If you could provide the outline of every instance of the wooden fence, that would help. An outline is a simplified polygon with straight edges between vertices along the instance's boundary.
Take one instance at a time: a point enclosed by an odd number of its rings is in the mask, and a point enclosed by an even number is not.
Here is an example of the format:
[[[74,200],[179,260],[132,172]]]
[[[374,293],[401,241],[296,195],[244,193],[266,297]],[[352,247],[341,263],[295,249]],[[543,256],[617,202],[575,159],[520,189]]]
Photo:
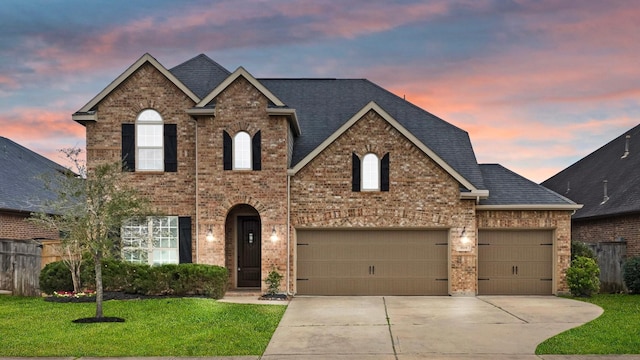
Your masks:
[[[36,242],[28,241],[0,240],[0,290],[11,291],[12,295],[29,296],[40,296],[39,283],[39,278],[41,267],[41,248]]]
[[[601,284],[600,293],[614,293],[623,292],[626,290],[623,279],[623,268],[626,257],[626,241],[615,241],[613,242],[601,242],[594,244],[586,244],[593,250],[597,257],[597,261],[600,268],[600,280]]]

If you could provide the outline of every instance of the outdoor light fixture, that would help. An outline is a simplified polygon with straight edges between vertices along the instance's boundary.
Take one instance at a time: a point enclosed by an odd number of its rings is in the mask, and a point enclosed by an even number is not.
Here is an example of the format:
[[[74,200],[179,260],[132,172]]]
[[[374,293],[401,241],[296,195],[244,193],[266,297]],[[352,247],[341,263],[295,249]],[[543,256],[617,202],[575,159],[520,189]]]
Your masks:
[[[472,250],[471,246],[471,242],[466,232],[466,227],[464,227],[461,233],[460,243],[456,246],[456,250],[460,252],[469,252]]]
[[[464,246],[465,245],[469,244],[470,240],[466,234],[466,227],[464,227],[461,236],[461,242]]]
[[[270,240],[273,242],[275,242],[279,240],[275,227],[274,225],[270,238]]]
[[[213,231],[211,227],[209,227],[208,231],[206,233],[206,237],[205,237],[208,242],[213,242],[215,238],[214,239]]]

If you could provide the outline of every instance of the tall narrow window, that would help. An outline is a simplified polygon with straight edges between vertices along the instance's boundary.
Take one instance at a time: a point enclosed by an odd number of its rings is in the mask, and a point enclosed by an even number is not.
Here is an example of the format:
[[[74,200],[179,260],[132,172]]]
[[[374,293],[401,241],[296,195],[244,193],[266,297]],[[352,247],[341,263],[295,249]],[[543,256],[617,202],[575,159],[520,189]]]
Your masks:
[[[251,151],[252,145],[251,139],[250,135],[246,132],[241,131],[237,133],[234,137],[233,142],[233,169],[252,169]]]
[[[164,171],[164,149],[163,145],[164,139],[164,128],[162,118],[158,112],[154,110],[148,109],[141,112],[136,119],[136,162],[136,170],[141,171]]]
[[[362,166],[362,190],[366,191],[369,190],[380,190],[380,162],[378,156],[372,153],[368,153],[363,157]]]

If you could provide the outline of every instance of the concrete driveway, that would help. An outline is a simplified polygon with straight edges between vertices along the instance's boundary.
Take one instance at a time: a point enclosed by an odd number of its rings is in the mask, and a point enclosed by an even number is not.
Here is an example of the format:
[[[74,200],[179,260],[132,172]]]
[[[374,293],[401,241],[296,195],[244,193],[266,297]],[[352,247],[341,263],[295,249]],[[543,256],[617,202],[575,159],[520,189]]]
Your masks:
[[[497,358],[522,359],[541,359],[533,354],[538,343],[563,331],[580,325],[597,317],[602,313],[602,309],[592,304],[549,296],[411,297],[297,297],[292,300],[262,358],[271,360],[278,359],[398,359],[438,358],[445,359],[493,359]]]

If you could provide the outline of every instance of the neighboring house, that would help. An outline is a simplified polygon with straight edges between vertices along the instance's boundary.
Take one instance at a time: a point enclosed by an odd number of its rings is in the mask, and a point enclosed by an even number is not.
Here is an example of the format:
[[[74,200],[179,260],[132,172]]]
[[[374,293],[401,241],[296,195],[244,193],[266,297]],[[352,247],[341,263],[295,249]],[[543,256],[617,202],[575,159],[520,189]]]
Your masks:
[[[186,262],[222,265],[230,270],[230,289],[266,289],[263,279],[274,269],[286,276],[281,289],[295,294],[408,295],[555,294],[568,291],[564,273],[570,262],[570,215],[581,206],[498,165],[478,165],[467,133],[365,79],[258,79],[241,67],[232,73],[202,54],[169,70],[146,53],[71,117],[86,127],[88,168],[100,162],[124,160],[130,183],[149,196],[162,214],[139,223],[127,223],[122,226],[123,255],[127,260],[152,264]]]
[[[46,188],[44,179],[62,177],[67,169],[53,162],[4,137],[0,137],[0,291],[7,291],[16,295],[39,296],[39,276],[41,268],[48,263],[60,259],[54,247],[59,238],[58,232],[46,230],[27,220],[33,212],[53,212],[46,205],[46,201],[55,199],[57,193]]]
[[[57,195],[54,191],[46,188],[45,183],[47,177],[63,177],[67,169],[60,165],[4,137],[0,137],[0,239],[21,240],[31,240],[35,239],[46,240],[59,239],[59,233],[50,231],[25,220],[29,218],[32,212],[50,212],[46,205],[47,201],[55,199]]]
[[[626,256],[640,256],[640,125],[638,125],[542,183],[546,187],[584,205],[582,209],[578,210],[572,217],[572,236],[573,240],[589,243],[610,242],[627,242]]]

